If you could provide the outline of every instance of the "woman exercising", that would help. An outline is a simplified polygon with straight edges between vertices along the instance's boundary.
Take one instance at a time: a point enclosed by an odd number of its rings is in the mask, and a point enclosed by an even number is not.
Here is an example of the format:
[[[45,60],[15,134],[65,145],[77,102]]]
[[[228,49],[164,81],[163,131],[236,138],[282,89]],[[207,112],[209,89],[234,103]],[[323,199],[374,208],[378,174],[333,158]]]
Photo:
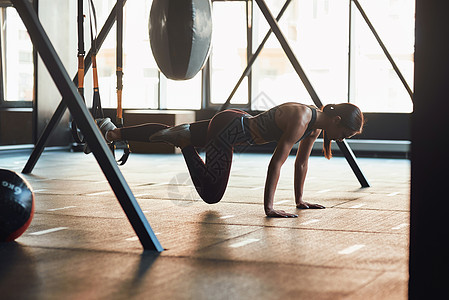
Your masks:
[[[274,196],[280,174],[280,170],[295,144],[300,141],[295,162],[294,185],[296,207],[300,209],[319,209],[325,206],[303,202],[304,184],[308,166],[308,160],[314,143],[322,130],[324,139],[323,151],[326,158],[331,159],[331,140],[342,140],[361,133],[364,122],[364,116],[357,106],[347,103],[326,105],[321,110],[314,107],[298,103],[286,103],[274,107],[256,116],[252,116],[243,111],[231,109],[217,113],[212,119],[171,127],[161,124],[151,123],[128,127],[116,128],[109,118],[97,120],[97,124],[104,135],[107,142],[125,140],[129,141],[158,142],[165,142],[181,148],[185,160],[192,180],[198,193],[204,201],[210,204],[219,202],[223,196],[227,185],[230,173],[234,146],[245,144],[262,144],[274,141],[277,145],[268,167],[264,193],[264,207],[267,217],[297,217],[297,215],[273,208]],[[206,160],[205,164],[194,147],[204,148],[206,152]]]

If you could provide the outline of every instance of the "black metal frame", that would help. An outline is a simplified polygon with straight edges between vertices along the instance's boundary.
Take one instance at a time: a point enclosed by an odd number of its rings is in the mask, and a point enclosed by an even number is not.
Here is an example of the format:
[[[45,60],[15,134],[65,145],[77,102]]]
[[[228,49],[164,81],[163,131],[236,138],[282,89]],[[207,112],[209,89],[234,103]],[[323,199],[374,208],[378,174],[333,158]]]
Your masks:
[[[70,79],[64,67],[40,22],[36,13],[28,0],[11,0],[17,10],[29,33],[34,46],[37,50],[63,98],[51,120],[41,137],[23,171],[25,173],[31,172],[46,143],[49,136],[55,126],[60,120],[67,107],[70,111],[84,135],[87,142],[132,226],[144,249],[160,252],[164,250],[158,240],[119,169],[111,152],[101,135],[91,115],[78,92],[76,85]],[[101,32],[96,46],[100,46],[115,21],[117,7],[116,3]],[[91,61],[86,58],[85,65],[90,66]]]

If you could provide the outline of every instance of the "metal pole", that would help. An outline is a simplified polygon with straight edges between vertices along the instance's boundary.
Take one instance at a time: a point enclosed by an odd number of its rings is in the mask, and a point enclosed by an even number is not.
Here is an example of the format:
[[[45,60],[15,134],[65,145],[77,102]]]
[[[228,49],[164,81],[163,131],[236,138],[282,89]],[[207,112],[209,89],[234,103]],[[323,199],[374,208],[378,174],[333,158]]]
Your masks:
[[[28,0],[12,0],[12,1],[29,33],[33,44],[39,53],[59,91],[63,95],[69,109],[85,135],[86,140],[109,183],[128,218],[142,245],[145,250],[164,251],[150,226],[119,169],[112,155],[88,110],[77,90],[76,86],[70,79],[63,65],[42,26],[36,14]]]
[[[362,187],[365,188],[370,187],[370,185],[357,163],[356,158],[353,152],[345,140],[342,141],[336,141],[337,144],[344,155],[355,175],[358,179]]]

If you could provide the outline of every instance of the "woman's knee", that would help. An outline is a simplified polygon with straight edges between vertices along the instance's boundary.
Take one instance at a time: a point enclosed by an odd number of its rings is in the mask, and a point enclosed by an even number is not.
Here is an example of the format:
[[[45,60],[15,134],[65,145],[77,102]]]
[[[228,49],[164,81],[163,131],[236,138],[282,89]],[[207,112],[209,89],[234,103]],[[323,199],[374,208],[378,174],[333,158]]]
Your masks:
[[[223,197],[225,189],[226,188],[212,188],[214,189],[208,188],[197,188],[197,190],[203,201],[209,204],[214,204],[220,202]]]
[[[223,197],[207,197],[203,198],[203,201],[209,204],[215,204],[219,202],[222,198]]]

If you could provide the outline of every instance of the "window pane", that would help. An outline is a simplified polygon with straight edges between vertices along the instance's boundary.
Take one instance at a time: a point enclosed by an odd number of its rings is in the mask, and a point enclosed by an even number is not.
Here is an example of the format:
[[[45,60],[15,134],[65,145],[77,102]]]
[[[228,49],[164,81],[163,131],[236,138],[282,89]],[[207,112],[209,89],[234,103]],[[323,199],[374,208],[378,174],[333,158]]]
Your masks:
[[[189,80],[176,81],[172,80],[167,80],[165,92],[166,99],[161,92],[161,108],[176,109],[201,109],[201,75],[202,77],[201,70],[195,77]],[[161,85],[162,87],[165,85]]]
[[[279,23],[281,29],[312,85],[323,103],[335,103],[347,101],[348,24],[348,0],[299,0],[292,2]],[[274,105],[289,101],[294,101],[309,104],[313,103],[301,80],[295,71],[276,38],[273,33],[253,68],[254,90],[252,103],[253,109],[266,109],[267,103]],[[269,28],[265,19],[261,13],[255,13],[257,37],[260,43]],[[273,0],[269,0],[267,5],[276,17],[283,3]]]
[[[152,1],[127,1],[124,10],[124,15],[123,64],[123,108],[158,108],[158,69],[152,54],[149,41],[148,28],[148,19]],[[116,30],[114,25],[99,52],[97,58],[100,90],[102,102],[102,106],[106,108],[113,108],[117,106],[116,93],[117,80],[116,75]],[[99,28],[103,24],[116,1],[106,1],[104,2],[98,2],[97,13]],[[85,36],[87,46],[90,39],[90,34],[88,30]],[[92,80],[90,76],[89,72],[85,80]],[[84,26],[89,26],[88,18]],[[86,90],[86,94],[91,92]]]
[[[6,8],[5,27],[4,36],[1,38],[6,38],[5,47],[5,58],[4,62],[5,66],[5,72],[4,76],[5,86],[5,94],[4,96],[6,101],[32,101],[33,99],[34,76],[33,53],[33,47],[26,29],[16,11],[14,8]]]
[[[201,107],[201,71],[194,78],[186,81],[174,81],[168,80],[161,74],[161,82],[159,82],[159,71],[151,50],[148,29],[149,16],[152,1],[126,1],[124,13],[124,25],[123,96],[123,108],[147,108],[196,109]],[[116,76],[115,72],[116,56],[116,48],[115,26],[104,43],[98,55],[98,66],[100,86],[103,107],[116,107]],[[102,11],[100,24],[103,23],[116,1],[109,1],[110,3],[103,2],[100,7]],[[161,105],[159,108],[159,96]]]
[[[408,93],[363,19],[354,5],[354,46],[353,51],[354,55],[353,66],[353,88],[351,101],[361,107],[363,111],[376,112],[411,112],[413,108],[412,102]],[[414,63],[413,59],[414,47],[414,13],[415,9],[413,0],[381,0],[377,1],[359,1],[362,7],[411,88],[413,87],[413,75]]]
[[[242,1],[237,2],[214,2],[213,7],[213,46],[211,56],[212,73],[211,80],[211,103],[224,103],[227,99],[241,75],[247,64],[246,53],[247,46],[246,27],[246,4]],[[235,95],[233,97],[231,103],[243,104],[248,103],[248,83],[246,78],[241,84]]]
[[[125,6],[124,29],[124,36],[126,40],[124,40],[124,73],[123,82],[124,86],[123,95],[127,107],[157,108],[158,104],[158,68],[151,51],[148,30],[148,19],[152,1],[127,1]]]

